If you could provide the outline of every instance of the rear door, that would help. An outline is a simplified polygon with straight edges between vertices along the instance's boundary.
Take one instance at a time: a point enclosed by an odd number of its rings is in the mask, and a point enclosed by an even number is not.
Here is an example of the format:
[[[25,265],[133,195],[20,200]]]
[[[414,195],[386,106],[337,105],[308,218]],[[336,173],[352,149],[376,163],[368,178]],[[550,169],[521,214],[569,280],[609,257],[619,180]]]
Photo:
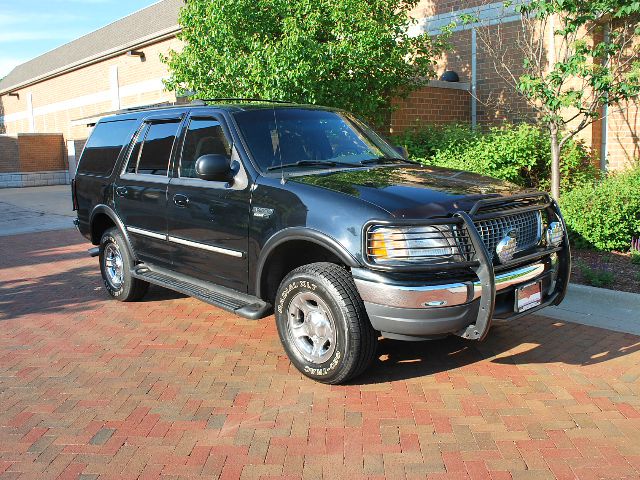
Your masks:
[[[213,113],[208,115],[191,116],[188,121],[181,153],[177,162],[176,177],[171,180],[168,191],[168,219],[169,241],[173,249],[173,270],[200,279],[245,292],[247,287],[248,263],[247,257],[250,198],[251,193],[247,178],[226,126],[222,118]],[[198,158],[206,154],[222,154],[229,158],[231,168],[236,174],[231,182],[207,181],[196,178],[195,165]]]
[[[170,161],[181,122],[181,116],[180,117],[151,118],[144,121],[130,150],[128,159],[120,176],[116,181],[115,196],[116,208],[128,231],[139,259],[155,264],[167,266],[172,262],[167,239],[167,190],[169,178]]]

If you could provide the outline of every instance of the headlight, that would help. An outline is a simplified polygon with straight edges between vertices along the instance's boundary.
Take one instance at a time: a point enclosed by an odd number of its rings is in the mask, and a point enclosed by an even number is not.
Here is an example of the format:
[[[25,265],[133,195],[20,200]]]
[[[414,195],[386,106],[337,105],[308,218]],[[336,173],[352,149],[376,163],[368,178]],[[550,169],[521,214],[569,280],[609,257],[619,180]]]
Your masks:
[[[368,231],[367,246],[367,256],[373,263],[382,264],[425,263],[452,260],[458,251],[451,228],[447,226],[424,226],[420,227],[373,227]]]

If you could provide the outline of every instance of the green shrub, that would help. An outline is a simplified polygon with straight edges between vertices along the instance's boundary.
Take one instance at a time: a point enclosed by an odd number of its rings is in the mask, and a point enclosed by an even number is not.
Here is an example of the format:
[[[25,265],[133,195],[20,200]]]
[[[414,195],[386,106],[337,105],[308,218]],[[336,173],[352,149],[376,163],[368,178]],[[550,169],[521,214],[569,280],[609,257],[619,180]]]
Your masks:
[[[550,150],[548,134],[535,126],[527,124],[497,126],[487,131],[472,130],[467,126],[456,125],[450,126],[433,126],[417,128],[396,137],[395,142],[407,147],[411,158],[425,164],[471,171],[509,181],[522,186],[547,189],[549,185],[550,169]],[[585,146],[577,142],[569,142],[563,150],[561,161],[562,187],[567,188],[595,180],[598,173]]]
[[[563,194],[560,204],[573,241],[578,247],[591,246],[601,250],[628,250],[632,237],[640,235],[640,168],[628,172],[615,175],[610,175],[594,185],[585,184]]]
[[[406,147],[412,159],[424,163],[429,163],[437,152],[461,143],[471,143],[480,135],[467,126],[454,124],[441,126],[431,125],[423,126],[412,130],[408,130],[401,134],[394,137],[395,143]]]

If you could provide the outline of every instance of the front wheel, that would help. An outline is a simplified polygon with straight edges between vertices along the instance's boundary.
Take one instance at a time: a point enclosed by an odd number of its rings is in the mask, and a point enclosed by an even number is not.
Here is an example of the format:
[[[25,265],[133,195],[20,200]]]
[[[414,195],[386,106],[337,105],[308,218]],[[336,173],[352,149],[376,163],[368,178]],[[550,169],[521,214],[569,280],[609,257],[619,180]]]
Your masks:
[[[377,345],[377,336],[369,321],[362,301],[350,275],[343,267],[329,263],[316,263],[300,267],[289,273],[281,283],[276,296],[275,311],[278,332],[285,351],[296,368],[306,376],[322,383],[335,384],[343,383],[363,372],[371,363],[375,357]]]
[[[99,249],[99,258],[102,277],[106,290],[111,297],[124,302],[137,300],[143,297],[147,291],[149,284],[132,276],[131,269],[133,262],[126,243],[120,230],[114,227],[106,231],[102,236]]]

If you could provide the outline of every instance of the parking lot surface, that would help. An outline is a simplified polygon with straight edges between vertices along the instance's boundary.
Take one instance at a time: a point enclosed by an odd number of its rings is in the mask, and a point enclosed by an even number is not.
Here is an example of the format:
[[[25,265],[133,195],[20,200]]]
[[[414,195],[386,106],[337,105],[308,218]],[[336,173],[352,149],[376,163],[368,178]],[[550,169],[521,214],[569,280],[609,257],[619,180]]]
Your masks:
[[[70,186],[66,185],[17,188],[6,188],[0,189],[0,236],[14,235],[19,234],[72,228],[75,215],[73,211]]]
[[[0,478],[309,478],[435,478],[503,479],[586,478],[640,478],[640,337],[536,316],[493,329],[485,343],[474,343],[452,338],[423,343],[380,341],[379,361],[366,373],[347,386],[324,386],[304,378],[290,365],[280,345],[272,316],[252,323],[195,300],[154,287],[142,302],[125,304],[106,299],[96,260],[85,255],[88,246],[74,229],[0,237]]]

